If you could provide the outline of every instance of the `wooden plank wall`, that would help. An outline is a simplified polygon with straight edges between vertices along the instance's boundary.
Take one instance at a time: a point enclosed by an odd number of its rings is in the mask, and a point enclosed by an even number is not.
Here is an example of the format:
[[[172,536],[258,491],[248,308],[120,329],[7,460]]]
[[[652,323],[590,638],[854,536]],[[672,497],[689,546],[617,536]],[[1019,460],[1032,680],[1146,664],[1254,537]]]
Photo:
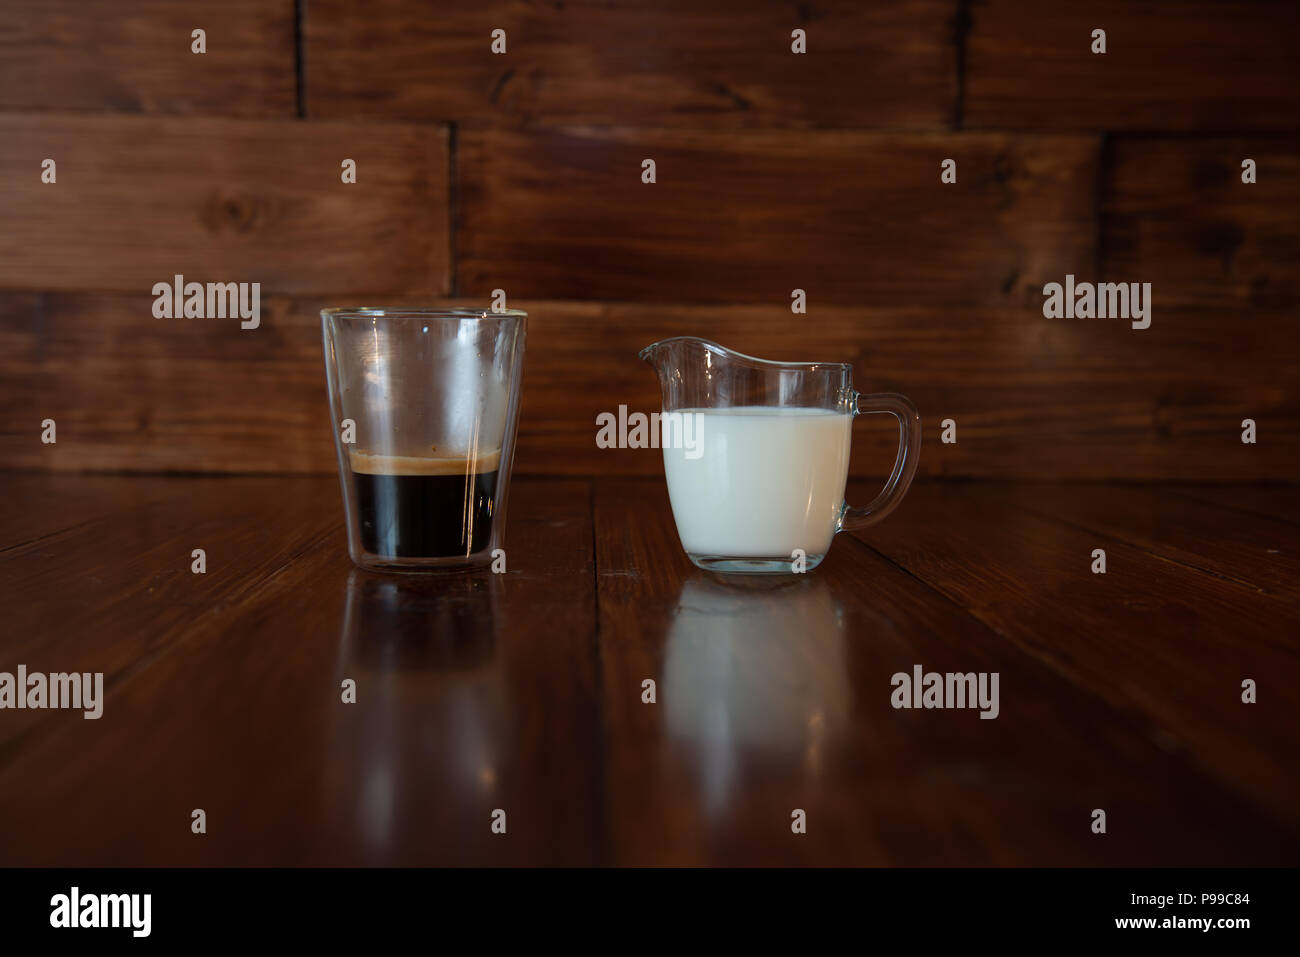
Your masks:
[[[657,473],[656,452],[595,448],[596,413],[656,407],[657,385],[635,351],[662,335],[699,334],[766,357],[853,361],[860,389],[905,391],[919,403],[926,425],[924,476],[1294,481],[1300,473],[1300,343],[1292,322],[1300,291],[1300,61],[1292,55],[1300,9],[1281,1],[1067,5],[989,0],[781,3],[734,0],[456,4],[408,1],[10,2],[0,7],[0,339],[0,454],[9,468],[130,471],[331,471],[333,464],[316,310],[351,301],[484,305],[497,287],[531,313],[518,469],[534,474]],[[260,281],[264,316],[256,331],[220,320],[154,319],[151,286],[180,272],[193,281]],[[1043,318],[1042,286],[1065,278],[1152,283],[1152,324]],[[859,427],[853,470],[876,476],[892,461],[892,431],[874,419]],[[56,446],[38,441],[44,418],[59,422]],[[1241,444],[1241,419],[1256,419],[1258,444]],[[938,441],[944,418],[957,421],[957,444]],[[789,311],[794,288],[807,291],[807,315]],[[191,53],[192,29],[206,30],[207,54]],[[957,183],[940,183],[940,163],[956,160]],[[1241,183],[1242,159],[1256,160],[1257,183]],[[807,54],[790,52],[793,29],[806,31]],[[342,160],[357,161],[357,183],[341,182]],[[491,53],[492,30],[506,30],[506,54]],[[1095,28],[1106,30],[1107,53],[1090,53]],[[656,160],[656,183],[641,182],[643,159]],[[57,182],[41,182],[44,159],[57,161]]]

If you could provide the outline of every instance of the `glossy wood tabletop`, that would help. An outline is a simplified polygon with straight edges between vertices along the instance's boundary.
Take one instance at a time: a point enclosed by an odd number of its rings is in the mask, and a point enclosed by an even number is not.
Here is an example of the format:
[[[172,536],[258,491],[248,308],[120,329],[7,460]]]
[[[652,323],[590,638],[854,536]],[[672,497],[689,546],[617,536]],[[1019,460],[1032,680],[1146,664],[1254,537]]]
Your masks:
[[[0,864],[956,864],[1229,864],[1293,862],[1300,851],[1300,573],[1300,487],[918,483],[888,522],[838,539],[821,568],[784,579],[722,578],[694,569],[681,552],[662,479],[516,478],[512,488],[505,575],[382,576],[355,570],[346,553],[336,478],[177,478],[0,473],[6,508],[0,550],[1,672],[104,672],[103,717],[86,721],[79,710],[0,709]],[[998,673],[998,717],[985,721],[977,709],[895,709],[892,675],[924,671]],[[1242,703],[1244,680],[1257,682],[1257,704]],[[193,549],[205,549],[206,573],[192,573]],[[1106,574],[1092,573],[1096,548],[1106,550]],[[206,834],[192,832],[193,810],[205,811]],[[1093,833],[1094,809],[1106,811],[1106,833]],[[356,703],[342,701],[345,680],[356,681]],[[806,834],[791,830],[794,811],[806,814]],[[492,831],[495,810],[505,811],[505,834]]]

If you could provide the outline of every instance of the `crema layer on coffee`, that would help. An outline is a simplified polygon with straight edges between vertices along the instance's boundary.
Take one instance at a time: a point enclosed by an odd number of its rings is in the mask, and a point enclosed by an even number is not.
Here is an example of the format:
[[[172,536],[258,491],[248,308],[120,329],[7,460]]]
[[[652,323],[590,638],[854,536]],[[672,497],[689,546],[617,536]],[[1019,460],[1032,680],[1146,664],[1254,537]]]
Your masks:
[[[481,451],[476,453],[440,454],[425,456],[408,456],[386,455],[351,448],[348,455],[353,473],[376,475],[432,476],[445,475],[463,475],[476,472],[494,472],[499,469],[500,449]]]

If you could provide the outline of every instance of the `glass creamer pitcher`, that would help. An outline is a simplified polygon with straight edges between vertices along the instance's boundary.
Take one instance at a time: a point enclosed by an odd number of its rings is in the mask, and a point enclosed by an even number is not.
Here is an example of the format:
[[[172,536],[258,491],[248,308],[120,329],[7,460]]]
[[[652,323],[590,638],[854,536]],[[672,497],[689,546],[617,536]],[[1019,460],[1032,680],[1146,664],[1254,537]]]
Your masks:
[[[654,343],[641,351],[639,356],[656,368],[662,388],[662,448],[670,501],[682,546],[693,563],[712,572],[799,573],[820,564],[837,532],[867,527],[883,519],[899,504],[917,469],[921,439],[919,412],[908,398],[896,393],[860,394],[851,386],[852,367],[845,363],[771,361],[748,356],[696,337],[675,337]],[[854,416],[866,413],[888,413],[898,418],[900,443],[893,471],[879,495],[866,506],[852,507],[844,501]]]

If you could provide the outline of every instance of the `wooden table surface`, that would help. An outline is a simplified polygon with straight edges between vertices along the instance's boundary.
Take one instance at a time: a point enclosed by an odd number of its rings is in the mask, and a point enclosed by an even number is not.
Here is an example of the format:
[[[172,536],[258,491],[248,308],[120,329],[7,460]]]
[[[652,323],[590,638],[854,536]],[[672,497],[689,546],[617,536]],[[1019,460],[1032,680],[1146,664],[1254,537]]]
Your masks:
[[[1300,857],[1300,573],[1300,487],[918,483],[894,517],[858,536],[840,535],[822,567],[790,579],[722,579],[694,569],[681,553],[662,480],[516,478],[511,494],[506,575],[378,576],[354,570],[346,554],[336,478],[175,478],[4,473],[0,597],[5,623],[0,671],[104,672],[103,718],[52,710],[0,710],[0,864],[1035,864],[1039,865],[1295,863]],[[894,710],[891,675],[925,671],[998,672],[1000,715],[987,721],[974,710]],[[1106,549],[1107,574],[1091,573],[1093,548]],[[191,573],[192,549],[206,550],[206,574]],[[1258,704],[1242,703],[1242,681],[1257,681]],[[506,834],[491,832],[493,810],[506,811]],[[793,810],[806,812],[806,834],[791,833]],[[191,833],[195,808],[206,812],[207,833]],[[1091,831],[1095,808],[1106,810],[1106,834]],[[341,701],[346,678],[356,680],[357,702]],[[655,681],[656,703],[642,702],[644,680]]]

